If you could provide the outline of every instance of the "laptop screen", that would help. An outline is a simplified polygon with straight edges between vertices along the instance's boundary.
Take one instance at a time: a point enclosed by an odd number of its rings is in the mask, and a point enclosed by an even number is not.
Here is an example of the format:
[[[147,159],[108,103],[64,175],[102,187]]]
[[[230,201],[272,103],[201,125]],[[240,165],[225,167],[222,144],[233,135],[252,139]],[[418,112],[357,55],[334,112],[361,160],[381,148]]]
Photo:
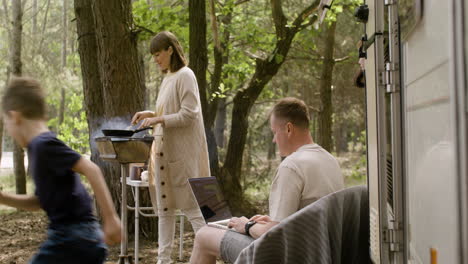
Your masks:
[[[216,177],[204,177],[202,178],[190,178],[189,182],[195,197],[200,208],[204,218],[207,223],[222,220],[227,219],[232,217],[231,213],[226,201],[225,201],[218,183]]]

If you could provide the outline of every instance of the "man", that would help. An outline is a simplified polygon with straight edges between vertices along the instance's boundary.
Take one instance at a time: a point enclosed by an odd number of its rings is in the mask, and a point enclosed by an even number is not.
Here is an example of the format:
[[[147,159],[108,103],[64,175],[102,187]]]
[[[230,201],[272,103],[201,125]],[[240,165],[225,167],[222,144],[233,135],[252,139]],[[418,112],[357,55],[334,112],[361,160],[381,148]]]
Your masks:
[[[269,216],[257,215],[249,219],[245,217],[233,217],[227,226],[233,229],[228,231],[218,228],[205,226],[197,232],[190,264],[201,264],[216,263],[216,259],[219,255],[225,261],[234,262],[242,250],[285,218],[311,203],[328,194],[339,190],[344,187],[343,179],[339,165],[336,159],[319,145],[315,144],[309,131],[309,115],[307,105],[301,100],[294,98],[286,98],[279,101],[274,107],[270,115],[270,121],[271,129],[274,135],[273,141],[278,145],[280,155],[285,158],[280,165],[272,182],[269,200]]]

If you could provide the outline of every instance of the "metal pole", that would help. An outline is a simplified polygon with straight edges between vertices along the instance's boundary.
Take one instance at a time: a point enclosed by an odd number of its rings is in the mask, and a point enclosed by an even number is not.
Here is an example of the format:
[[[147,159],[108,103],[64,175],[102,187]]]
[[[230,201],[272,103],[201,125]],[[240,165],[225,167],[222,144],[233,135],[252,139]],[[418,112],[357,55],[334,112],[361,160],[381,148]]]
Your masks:
[[[140,187],[136,185],[135,190],[135,245],[134,252],[135,260],[135,264],[138,264],[139,260],[139,209],[139,191]]]
[[[180,233],[180,237],[179,254],[179,260],[182,260],[183,248],[183,241],[184,225],[184,217],[182,214],[180,217],[180,231],[179,229]]]
[[[128,164],[121,164],[121,190],[122,194],[121,207],[121,217],[122,229],[121,248],[121,252],[119,258],[119,264],[132,264],[131,256],[128,256],[128,240],[127,205],[127,199],[126,180],[128,173]]]
[[[389,41],[388,39],[389,60],[386,64],[386,71],[389,78],[386,89],[389,94],[390,100],[390,117],[392,165],[392,170],[393,186],[391,186],[393,191],[393,204],[392,204],[394,216],[393,222],[396,238],[394,245],[390,245],[391,257],[392,263],[404,263],[405,250],[403,228],[404,217],[403,212],[403,189],[402,166],[402,141],[401,136],[402,132],[401,119],[401,107],[400,56],[400,35],[398,11],[398,6],[395,0],[387,0]]]

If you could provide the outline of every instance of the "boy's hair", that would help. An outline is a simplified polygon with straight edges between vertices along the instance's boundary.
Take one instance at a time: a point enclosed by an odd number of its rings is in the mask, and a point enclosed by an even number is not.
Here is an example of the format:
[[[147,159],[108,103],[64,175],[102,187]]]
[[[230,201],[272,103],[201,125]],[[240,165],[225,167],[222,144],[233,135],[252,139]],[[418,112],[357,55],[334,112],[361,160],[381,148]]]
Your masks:
[[[170,66],[169,67],[171,72],[175,72],[187,65],[187,61],[185,57],[181,46],[176,36],[172,32],[164,31],[159,33],[154,37],[152,39],[150,43],[150,52],[152,55],[157,52],[164,50],[166,50],[170,47],[172,47],[173,52],[171,56]]]
[[[42,89],[38,81],[28,77],[13,77],[8,84],[2,99],[2,109],[3,113],[7,113],[10,111],[19,111],[25,118],[35,120],[42,119],[46,119],[47,116],[46,111],[47,111],[45,99]]]
[[[293,97],[289,97],[280,100],[276,103],[271,112],[269,116],[273,115],[277,118],[282,119],[288,122],[291,122],[294,126],[305,129],[309,128],[310,119],[307,105],[301,100]]]

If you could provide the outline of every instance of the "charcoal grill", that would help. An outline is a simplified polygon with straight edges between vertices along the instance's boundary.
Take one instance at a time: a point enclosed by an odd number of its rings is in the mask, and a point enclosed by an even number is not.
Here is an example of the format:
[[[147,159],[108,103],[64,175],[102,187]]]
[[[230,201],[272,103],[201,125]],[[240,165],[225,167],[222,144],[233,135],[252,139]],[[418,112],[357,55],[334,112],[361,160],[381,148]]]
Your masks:
[[[129,174],[129,163],[140,163],[147,162],[149,158],[152,144],[154,139],[152,136],[136,137],[108,137],[106,136],[94,138],[99,152],[99,157],[105,161],[116,162],[120,163],[121,171],[121,195],[122,193],[121,208],[122,236],[121,243],[121,251],[118,264],[132,264],[132,256],[128,254],[128,233],[127,216],[128,212],[127,203],[127,187],[126,180]]]

